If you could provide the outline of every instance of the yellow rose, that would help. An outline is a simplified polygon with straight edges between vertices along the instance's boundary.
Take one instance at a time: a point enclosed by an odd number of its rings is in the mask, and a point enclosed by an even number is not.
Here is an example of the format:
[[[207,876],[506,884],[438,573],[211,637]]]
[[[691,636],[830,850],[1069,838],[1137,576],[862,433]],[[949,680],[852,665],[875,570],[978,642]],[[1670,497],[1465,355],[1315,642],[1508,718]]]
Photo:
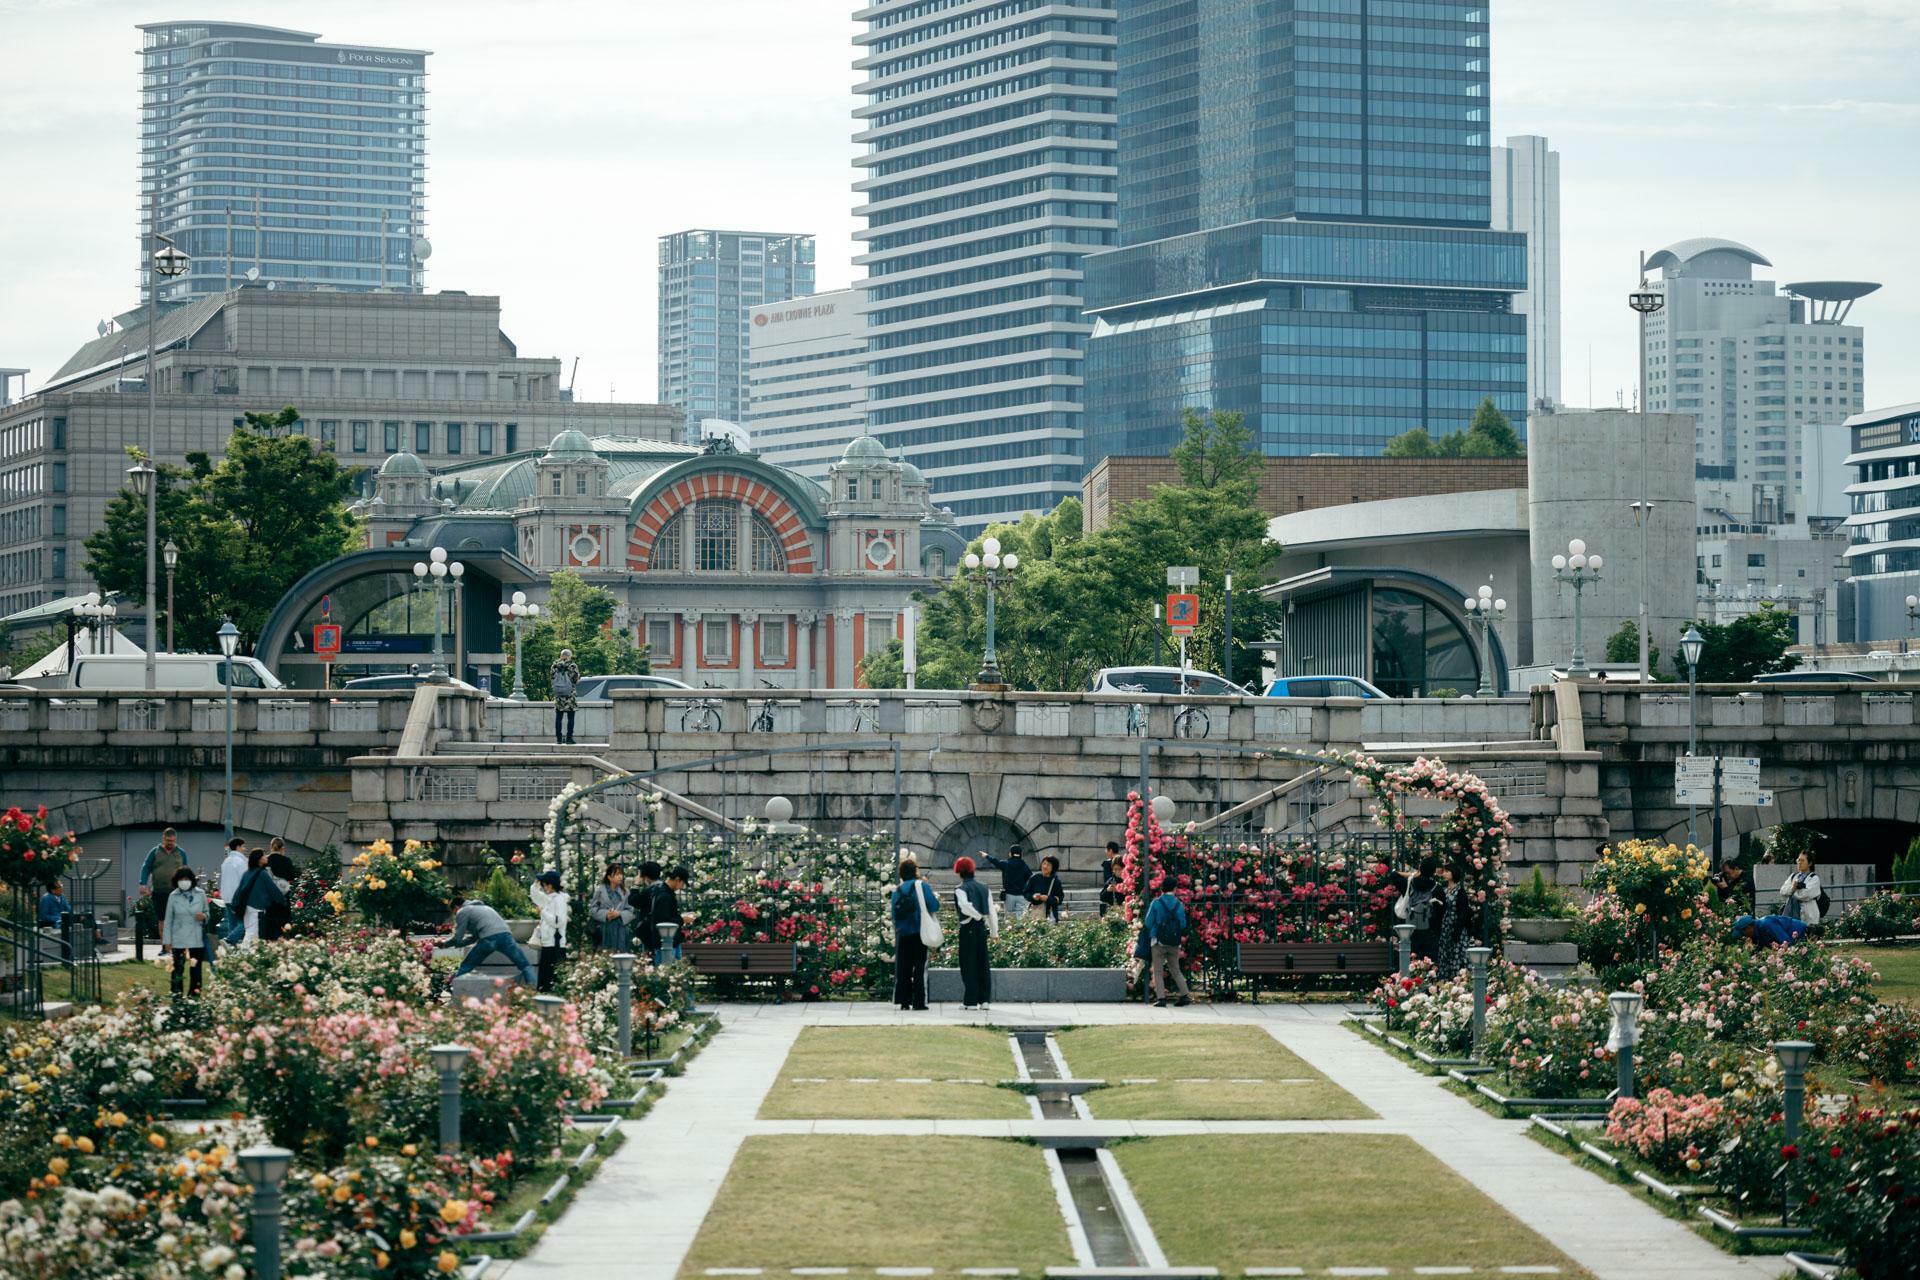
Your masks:
[[[94,1152],[95,1148],[93,1141],[88,1137],[83,1136],[73,1140],[74,1148],[84,1154],[90,1154]]]
[[[331,1198],[336,1202],[344,1204],[350,1200],[352,1193],[351,1188],[345,1184],[335,1185]]]
[[[369,1135],[364,1138],[364,1145],[370,1149],[377,1148],[379,1144],[379,1139],[373,1135]]]
[[[375,1255],[375,1264],[377,1269],[383,1269],[387,1267],[390,1260],[388,1254],[383,1251],[376,1250]]]
[[[48,1169],[55,1175],[63,1175],[68,1171],[69,1163],[64,1157],[56,1157],[49,1161]]]
[[[460,1223],[466,1218],[468,1211],[468,1205],[464,1200],[450,1199],[442,1207],[440,1214],[443,1221],[451,1225]]]
[[[443,1273],[450,1274],[457,1270],[460,1264],[459,1256],[450,1250],[443,1250],[438,1256],[436,1262],[437,1269]]]
[[[416,1144],[409,1143],[403,1145],[402,1149],[403,1155],[410,1157],[418,1155],[418,1148]]]
[[[59,1147],[65,1148],[73,1145],[74,1141],[68,1134],[63,1131],[55,1135],[53,1140],[55,1145]]]
[[[167,1146],[167,1140],[165,1136],[157,1132],[149,1133],[148,1140],[150,1145],[156,1150],[164,1150]]]
[[[316,1173],[312,1178],[310,1184],[312,1190],[317,1193],[325,1193],[333,1185],[330,1177],[324,1173]]]
[[[399,1243],[403,1249],[412,1249],[417,1244],[417,1234],[408,1227],[399,1232]]]
[[[107,1123],[113,1127],[123,1127],[128,1123],[128,1118],[123,1112],[115,1111],[110,1114],[107,1118]]]

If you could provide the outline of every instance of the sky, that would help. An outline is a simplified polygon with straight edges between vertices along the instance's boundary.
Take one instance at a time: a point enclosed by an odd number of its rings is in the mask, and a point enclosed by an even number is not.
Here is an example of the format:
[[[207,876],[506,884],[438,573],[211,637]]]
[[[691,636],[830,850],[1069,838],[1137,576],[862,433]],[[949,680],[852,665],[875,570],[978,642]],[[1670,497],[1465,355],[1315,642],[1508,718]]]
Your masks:
[[[0,366],[29,366],[36,387],[107,317],[135,306],[138,22],[223,18],[310,30],[328,40],[429,49],[428,286],[503,297],[503,325],[523,354],[578,359],[580,399],[654,399],[657,236],[692,227],[815,233],[822,291],[854,281],[852,0],[327,0],[326,4],[199,0],[168,7],[111,0],[0,0]],[[1867,405],[1920,402],[1920,238],[1911,230],[1920,201],[1919,0],[1491,0],[1493,136],[1544,134],[1562,157],[1563,401],[1612,406],[1636,380],[1633,316],[1626,305],[1640,253],[1700,234],[1740,240],[1772,259],[1775,280],[1866,279],[1884,284],[1852,313],[1867,330]]]

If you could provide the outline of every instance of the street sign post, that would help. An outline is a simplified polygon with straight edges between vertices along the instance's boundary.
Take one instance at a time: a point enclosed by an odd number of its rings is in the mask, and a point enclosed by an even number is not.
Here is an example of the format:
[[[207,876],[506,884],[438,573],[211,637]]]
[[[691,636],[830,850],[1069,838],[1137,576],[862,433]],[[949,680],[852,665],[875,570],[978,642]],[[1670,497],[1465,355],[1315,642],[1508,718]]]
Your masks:
[[[1177,635],[1183,637],[1190,635],[1197,628],[1199,620],[1199,599],[1195,593],[1173,592],[1166,596],[1166,619],[1171,630]]]
[[[313,651],[324,665],[323,688],[331,689],[331,667],[341,651],[342,641],[341,625],[323,621],[313,627]]]
[[[1712,806],[1712,863],[1717,870],[1721,860],[1722,806],[1727,805],[1767,808],[1775,804],[1772,792],[1760,787],[1760,759],[1752,757],[1702,757],[1684,755],[1675,760],[1674,797],[1676,804],[1704,804]]]
[[[1176,590],[1186,590],[1199,585],[1199,572],[1196,566],[1176,566],[1167,568],[1167,586]]]

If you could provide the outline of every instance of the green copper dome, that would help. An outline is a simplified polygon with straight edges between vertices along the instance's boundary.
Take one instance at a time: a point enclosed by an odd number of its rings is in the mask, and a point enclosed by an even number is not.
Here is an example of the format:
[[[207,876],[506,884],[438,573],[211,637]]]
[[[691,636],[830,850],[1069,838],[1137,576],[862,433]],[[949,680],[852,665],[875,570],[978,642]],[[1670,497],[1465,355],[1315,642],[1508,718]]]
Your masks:
[[[400,452],[392,455],[383,463],[378,474],[383,477],[426,477],[429,473],[427,468],[417,456],[409,452]]]
[[[852,440],[843,453],[842,462],[888,462],[885,450],[879,441],[870,436],[862,435]]]
[[[556,434],[549,443],[545,455],[547,459],[592,459],[597,457],[591,441],[584,433],[576,429],[566,429]]]

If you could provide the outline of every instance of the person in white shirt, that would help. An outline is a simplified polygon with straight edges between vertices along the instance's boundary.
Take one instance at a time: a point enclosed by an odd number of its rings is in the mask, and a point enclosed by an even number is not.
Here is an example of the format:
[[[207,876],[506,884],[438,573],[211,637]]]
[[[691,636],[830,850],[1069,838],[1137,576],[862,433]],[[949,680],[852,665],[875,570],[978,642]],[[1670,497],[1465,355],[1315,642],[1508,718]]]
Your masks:
[[[222,907],[227,913],[223,929],[224,940],[230,945],[238,944],[245,935],[245,911],[234,909],[235,896],[248,869],[248,858],[243,839],[233,836],[226,842],[226,850],[219,872],[219,895]]]
[[[560,872],[550,869],[541,872],[530,887],[530,894],[540,916],[534,939],[540,949],[537,965],[536,990],[541,993],[551,992],[557,965],[564,960],[571,905],[570,897],[562,890]]]
[[[1780,895],[1787,913],[1795,916],[1810,926],[1820,924],[1822,916],[1819,900],[1823,893],[1812,856],[1804,852],[1797,858],[1795,871],[1788,876],[1782,886]]]
[[[990,937],[998,934],[998,920],[991,892],[976,879],[976,865],[973,859],[965,856],[955,859],[954,868],[961,880],[954,892],[955,905],[961,922],[958,932],[958,958],[963,984],[963,1009],[987,1009],[991,999],[991,973],[988,942]]]

